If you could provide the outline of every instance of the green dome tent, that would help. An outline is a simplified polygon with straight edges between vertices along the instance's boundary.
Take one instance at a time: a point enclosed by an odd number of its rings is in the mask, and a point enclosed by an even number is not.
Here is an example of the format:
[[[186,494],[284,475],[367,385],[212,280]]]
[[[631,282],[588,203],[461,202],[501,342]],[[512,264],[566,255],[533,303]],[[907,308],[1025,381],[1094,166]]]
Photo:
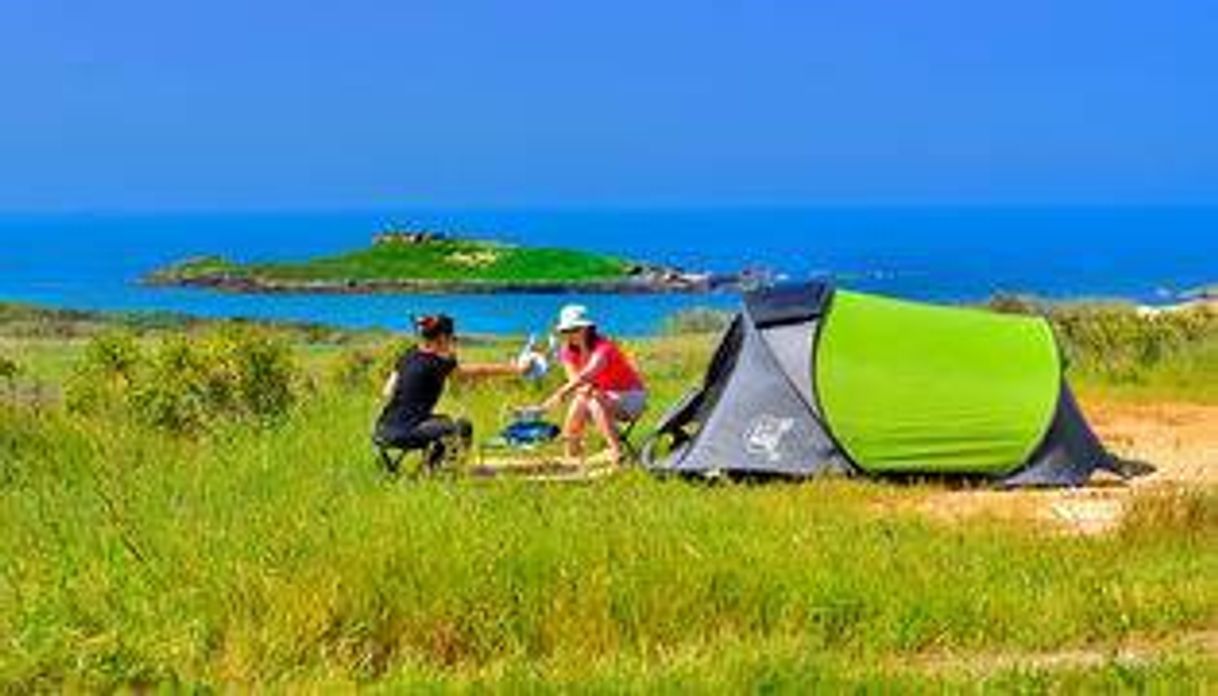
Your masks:
[[[1080,485],[1098,468],[1120,473],[1120,466],[1092,433],[1064,380],[1060,353],[1048,323],[1041,318],[921,304],[835,289],[822,283],[779,287],[751,293],[717,349],[702,384],[668,412],[645,449],[645,463],[654,470],[682,473],[743,473],[806,476],[824,473],[891,475],[963,475],[988,478],[1006,485]],[[657,459],[658,442],[669,444],[668,455]]]

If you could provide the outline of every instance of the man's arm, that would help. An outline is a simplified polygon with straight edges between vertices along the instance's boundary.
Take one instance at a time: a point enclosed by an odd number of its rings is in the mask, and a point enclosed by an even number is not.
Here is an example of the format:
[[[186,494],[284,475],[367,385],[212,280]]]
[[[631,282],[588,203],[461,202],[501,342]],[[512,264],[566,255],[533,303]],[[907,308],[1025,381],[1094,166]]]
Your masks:
[[[456,375],[460,377],[471,378],[501,376],[523,375],[528,370],[528,364],[518,365],[514,363],[459,363],[456,369]]]

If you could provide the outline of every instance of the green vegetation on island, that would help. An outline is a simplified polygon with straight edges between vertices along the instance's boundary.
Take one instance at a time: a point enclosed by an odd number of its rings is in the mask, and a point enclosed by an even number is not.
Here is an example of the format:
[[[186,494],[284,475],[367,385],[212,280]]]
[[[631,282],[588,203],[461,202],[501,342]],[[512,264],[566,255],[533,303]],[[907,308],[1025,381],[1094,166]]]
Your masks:
[[[731,691],[1202,691],[1218,677],[1213,654],[1189,640],[1218,628],[1218,497],[1213,489],[1136,492],[1118,526],[1102,535],[1067,535],[985,516],[954,524],[918,512],[950,493],[937,486],[830,480],[765,485],[697,484],[630,473],[580,487],[452,478],[390,481],[377,469],[368,439],[380,384],[404,338],[377,332],[84,313],[0,305],[0,591],[0,691],[243,690],[453,689],[544,692]],[[1132,307],[1068,307],[1055,319],[1085,398],[1181,399],[1218,404],[1218,317],[1197,312],[1140,317]],[[648,421],[700,377],[713,346],[714,315],[702,311],[673,319],[670,334],[629,343],[655,394]],[[471,417],[481,438],[498,428],[504,403],[531,403],[554,384],[455,383],[440,408]],[[519,348],[515,339],[466,346],[471,360],[505,359]]]
[[[630,261],[612,256],[570,249],[518,246],[491,241],[456,238],[432,233],[395,233],[378,234],[369,247],[340,254],[299,261],[240,263],[216,256],[195,257],[152,272],[145,280],[151,284],[190,285],[242,292],[463,292],[582,290],[612,292],[658,292],[709,289],[710,276],[684,273],[677,269]]]

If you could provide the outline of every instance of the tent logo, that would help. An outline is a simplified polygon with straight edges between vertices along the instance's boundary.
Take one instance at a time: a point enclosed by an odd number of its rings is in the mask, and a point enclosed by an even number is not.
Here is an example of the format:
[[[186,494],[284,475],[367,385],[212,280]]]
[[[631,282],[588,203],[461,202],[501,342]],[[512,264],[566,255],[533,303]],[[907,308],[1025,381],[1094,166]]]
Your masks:
[[[793,418],[781,418],[768,414],[763,414],[754,419],[750,424],[744,436],[746,450],[752,455],[765,456],[770,462],[777,462],[781,460],[780,445],[785,435],[793,429],[795,422]]]

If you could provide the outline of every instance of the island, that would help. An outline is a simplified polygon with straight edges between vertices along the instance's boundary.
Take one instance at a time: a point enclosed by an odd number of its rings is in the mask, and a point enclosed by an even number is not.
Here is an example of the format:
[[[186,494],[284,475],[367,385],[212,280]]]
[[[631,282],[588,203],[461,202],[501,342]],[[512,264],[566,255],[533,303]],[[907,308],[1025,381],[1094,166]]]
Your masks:
[[[192,257],[149,273],[142,282],[152,285],[187,286],[246,293],[558,293],[575,292],[602,293],[695,293],[737,286],[747,274],[694,273],[668,265],[634,261],[613,256],[569,249],[521,246],[488,240],[458,237],[434,231],[392,229],[376,234],[367,248],[294,262],[240,263],[218,256]]]

